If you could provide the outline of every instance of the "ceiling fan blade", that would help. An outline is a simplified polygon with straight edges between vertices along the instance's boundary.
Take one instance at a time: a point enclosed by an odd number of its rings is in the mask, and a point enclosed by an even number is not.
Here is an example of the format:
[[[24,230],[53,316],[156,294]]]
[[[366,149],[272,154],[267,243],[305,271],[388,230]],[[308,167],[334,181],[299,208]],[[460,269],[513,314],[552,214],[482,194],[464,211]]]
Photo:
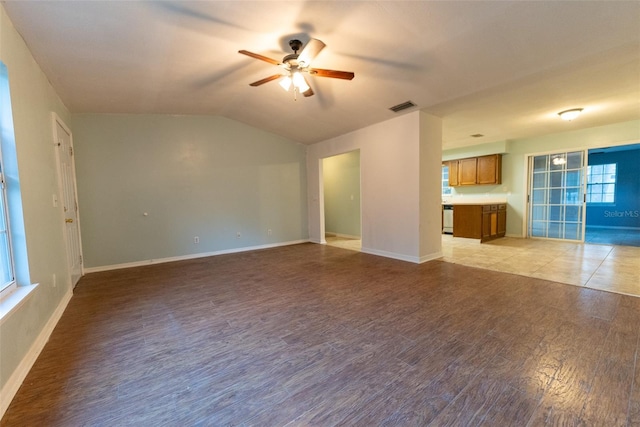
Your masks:
[[[352,80],[355,76],[354,72],[339,71],[335,70],[323,69],[311,68],[313,69],[308,69],[309,74],[316,76],[323,77],[343,79],[348,80]]]
[[[262,55],[251,52],[244,50],[240,50],[237,52],[251,57],[257,59],[270,63],[274,65],[280,65],[282,64],[278,61]]]
[[[308,67],[314,59],[326,45],[321,40],[311,38],[305,46],[299,55],[297,60],[301,68]]]
[[[256,87],[271,81],[278,79],[283,76],[280,74],[277,74],[270,76],[252,83],[250,83],[250,86]]]
[[[304,81],[308,88],[306,91],[302,92],[303,96],[308,97],[313,96],[314,94],[314,93],[305,76],[301,74],[302,77]]]

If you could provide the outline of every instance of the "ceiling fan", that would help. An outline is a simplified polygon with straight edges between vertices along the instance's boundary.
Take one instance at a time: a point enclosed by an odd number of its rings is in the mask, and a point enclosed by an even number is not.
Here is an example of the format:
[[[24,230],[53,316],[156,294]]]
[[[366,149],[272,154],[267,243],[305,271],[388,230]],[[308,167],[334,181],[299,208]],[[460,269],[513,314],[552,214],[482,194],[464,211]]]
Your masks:
[[[302,73],[307,73],[314,76],[352,80],[356,74],[351,72],[314,68],[310,67],[312,61],[326,45],[321,40],[311,38],[299,55],[298,52],[303,44],[300,40],[294,39],[289,41],[289,45],[295,53],[284,56],[283,61],[278,61],[265,56],[244,50],[240,50],[239,53],[282,67],[285,71],[285,74],[279,73],[251,83],[250,86],[259,86],[265,83],[275,80],[280,79],[280,85],[287,91],[293,89],[295,97],[298,92],[307,97],[314,95],[313,91]]]

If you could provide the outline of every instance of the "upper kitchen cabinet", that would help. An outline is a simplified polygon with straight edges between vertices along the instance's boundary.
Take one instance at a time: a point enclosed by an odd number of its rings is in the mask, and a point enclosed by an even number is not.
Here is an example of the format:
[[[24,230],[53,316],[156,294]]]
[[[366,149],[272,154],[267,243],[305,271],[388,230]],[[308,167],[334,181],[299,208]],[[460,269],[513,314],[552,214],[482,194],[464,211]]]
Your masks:
[[[449,181],[449,186],[457,186],[459,185],[458,176],[458,162],[459,161],[456,160],[447,162],[446,163],[449,169],[448,179]]]
[[[458,185],[473,185],[477,184],[477,170],[478,172],[477,163],[477,158],[458,159]]]
[[[501,171],[502,167],[501,156],[499,153],[494,155],[484,156],[477,158],[477,184],[483,185],[488,184],[501,184]]]
[[[445,163],[449,166],[449,186],[487,185],[493,184],[494,185],[501,184],[501,171],[502,167],[501,154],[496,154],[484,156],[452,160]]]

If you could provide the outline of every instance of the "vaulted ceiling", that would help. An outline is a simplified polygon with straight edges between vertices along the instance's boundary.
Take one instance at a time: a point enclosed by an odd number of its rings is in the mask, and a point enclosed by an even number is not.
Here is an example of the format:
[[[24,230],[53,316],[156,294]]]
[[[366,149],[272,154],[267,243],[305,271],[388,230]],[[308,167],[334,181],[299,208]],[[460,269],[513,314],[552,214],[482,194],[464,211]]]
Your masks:
[[[640,1],[149,1],[7,1],[2,3],[14,24],[67,107],[74,113],[148,113],[221,115],[308,144],[317,142],[398,116],[388,108],[411,99],[422,110],[443,118],[444,149],[481,143],[532,136],[640,119]],[[308,76],[316,96],[295,100],[275,82],[252,88],[249,83],[279,72],[276,66],[237,53],[244,49],[279,60],[291,51],[287,42],[294,37],[307,42],[311,36],[327,44],[312,66],[356,72],[353,81]],[[556,112],[573,107],[584,107],[584,115],[570,123],[559,120]]]

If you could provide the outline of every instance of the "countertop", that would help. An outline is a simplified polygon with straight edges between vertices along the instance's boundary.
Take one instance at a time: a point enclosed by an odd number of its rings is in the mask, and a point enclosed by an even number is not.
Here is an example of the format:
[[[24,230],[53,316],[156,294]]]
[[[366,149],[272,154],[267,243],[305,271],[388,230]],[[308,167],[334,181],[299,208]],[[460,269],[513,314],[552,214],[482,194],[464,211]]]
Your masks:
[[[504,200],[489,200],[485,201],[472,201],[466,202],[458,201],[446,202],[442,202],[442,205],[478,205],[482,206],[483,205],[502,204],[506,204],[508,203]]]

